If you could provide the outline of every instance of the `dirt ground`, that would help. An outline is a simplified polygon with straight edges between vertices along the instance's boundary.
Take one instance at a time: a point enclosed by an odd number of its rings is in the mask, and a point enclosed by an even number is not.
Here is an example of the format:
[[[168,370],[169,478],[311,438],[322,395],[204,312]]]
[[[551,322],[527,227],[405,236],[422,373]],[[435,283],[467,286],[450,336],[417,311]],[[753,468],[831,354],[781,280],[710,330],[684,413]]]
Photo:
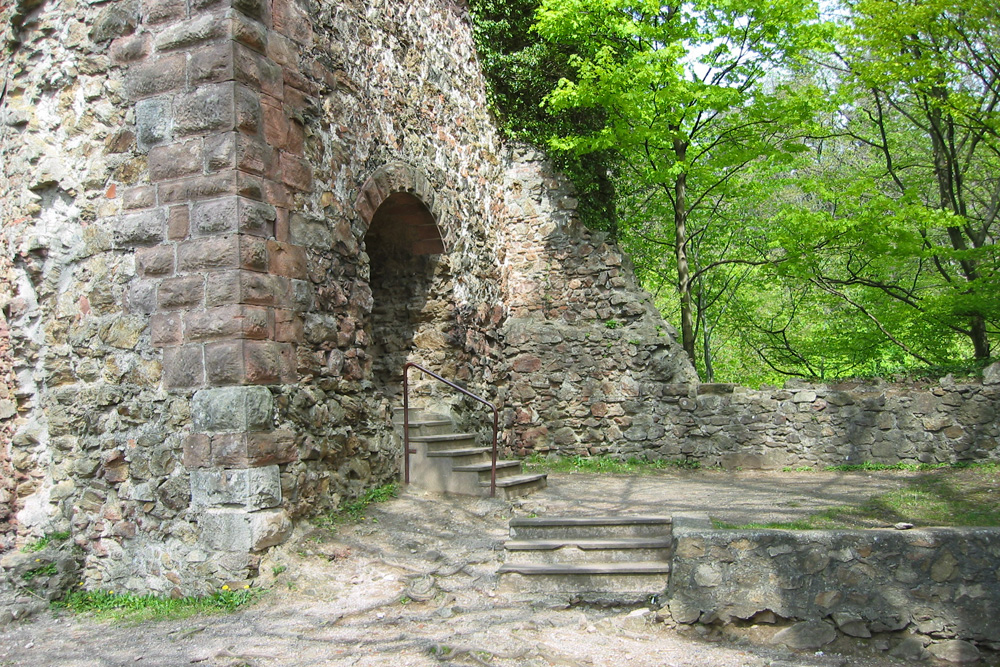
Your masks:
[[[266,591],[256,603],[233,614],[129,625],[46,611],[0,630],[0,666],[96,667],[134,665],[275,666],[412,666],[473,665],[544,667],[650,667],[708,665],[723,667],[882,666],[904,664],[886,657],[887,643],[874,640],[830,645],[820,652],[795,652],[770,643],[771,626],[750,627],[728,636],[703,627],[674,626],[664,611],[626,608],[597,608],[521,598],[498,590],[496,571],[502,560],[508,519],[514,515],[704,513],[733,523],[796,519],[815,509],[860,499],[901,486],[904,480],[899,473],[678,472],[638,476],[554,474],[546,491],[516,502],[466,498],[445,499],[409,489],[395,500],[371,507],[364,523],[327,530],[303,525],[290,542],[266,555],[259,583]]]

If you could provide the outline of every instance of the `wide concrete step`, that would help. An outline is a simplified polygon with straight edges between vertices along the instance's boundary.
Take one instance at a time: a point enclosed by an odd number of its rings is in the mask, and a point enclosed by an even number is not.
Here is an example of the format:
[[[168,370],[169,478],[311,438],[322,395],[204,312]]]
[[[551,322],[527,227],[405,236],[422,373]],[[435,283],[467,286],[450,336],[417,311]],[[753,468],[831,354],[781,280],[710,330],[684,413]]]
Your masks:
[[[521,497],[547,487],[547,475],[543,473],[534,473],[532,474],[524,474],[501,478],[496,480],[497,495],[507,499]],[[488,491],[490,484],[488,477],[485,481],[480,481],[480,486]]]
[[[620,538],[616,539],[521,540],[513,540],[506,542],[507,564],[526,564],[533,563],[544,564],[598,562],[636,562],[669,561],[672,543],[670,538]]]
[[[673,522],[670,517],[660,516],[605,516],[603,517],[540,517],[511,519],[509,531],[511,539],[522,540],[620,538],[661,537],[670,537]]]
[[[479,480],[489,482],[491,477],[492,463],[489,462],[485,463],[480,463],[456,466],[452,468],[453,472],[462,472],[475,473],[479,476]],[[515,476],[521,474],[521,463],[517,461],[498,460],[496,465],[497,479],[505,478]]]
[[[463,447],[465,448],[445,449],[426,452],[427,458],[438,458],[449,457],[458,459],[459,458],[479,456],[485,455],[491,453],[491,449],[483,447]],[[475,461],[469,461],[458,465],[470,465]]]
[[[453,449],[472,448],[477,446],[477,437],[475,434],[463,433],[451,433],[447,434],[440,434],[430,435],[412,436],[409,438],[411,445],[422,444],[427,448],[428,452],[446,449]]]
[[[509,595],[534,595],[571,601],[576,600],[600,604],[636,604],[646,602],[665,593],[669,582],[669,564],[660,562],[645,563],[602,563],[535,565],[505,565],[500,571],[500,591]]]
[[[579,563],[544,563],[504,564],[498,571],[502,573],[515,573],[527,575],[633,575],[666,574],[670,573],[670,563],[666,561],[634,561],[630,562],[601,562]]]
[[[418,421],[411,420],[409,424],[409,429],[411,437],[449,434],[454,432],[454,425],[449,419],[423,419]],[[401,420],[396,424],[400,431],[402,431],[403,424]]]

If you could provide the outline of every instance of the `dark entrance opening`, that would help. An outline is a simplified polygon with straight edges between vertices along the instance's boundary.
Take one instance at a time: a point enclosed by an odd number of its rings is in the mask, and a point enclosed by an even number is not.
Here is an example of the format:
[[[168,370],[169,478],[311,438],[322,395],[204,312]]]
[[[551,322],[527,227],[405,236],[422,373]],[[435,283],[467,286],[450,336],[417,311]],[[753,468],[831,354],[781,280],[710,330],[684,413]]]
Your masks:
[[[452,283],[444,243],[432,214],[419,198],[409,193],[397,192],[387,197],[376,210],[364,240],[370,268],[370,285],[374,302],[372,314],[366,327],[371,346],[373,380],[378,390],[391,400],[398,398],[402,387],[402,367],[408,360],[440,366],[446,357],[447,331],[450,320]]]

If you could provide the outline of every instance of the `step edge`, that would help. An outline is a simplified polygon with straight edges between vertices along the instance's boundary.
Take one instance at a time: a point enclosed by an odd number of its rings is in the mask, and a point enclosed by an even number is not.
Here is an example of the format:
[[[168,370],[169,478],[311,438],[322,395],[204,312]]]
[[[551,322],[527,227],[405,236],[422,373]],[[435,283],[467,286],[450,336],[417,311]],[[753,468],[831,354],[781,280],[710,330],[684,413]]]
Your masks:
[[[463,456],[484,453],[488,453],[492,450],[488,448],[464,448],[466,449],[444,450],[435,451],[426,453],[425,456],[429,458],[433,458],[455,456]]]
[[[517,517],[510,519],[509,526],[581,526],[620,525],[672,525],[672,517],[666,516],[595,516],[593,517]]]
[[[542,479],[547,479],[547,474],[543,473],[528,474],[508,477],[496,480],[496,487],[503,487],[516,486],[520,484],[525,484],[541,480]],[[490,482],[488,481],[480,482],[480,486],[490,487]]]
[[[432,442],[444,442],[458,440],[474,439],[478,436],[471,434],[457,433],[459,434],[446,434],[419,436],[412,436],[408,439],[412,442],[423,442],[427,443]]]
[[[498,574],[513,573],[528,575],[624,575],[642,575],[669,574],[671,569],[670,561],[639,561],[637,562],[605,562],[558,564],[504,564],[498,570]]]
[[[477,472],[490,471],[492,467],[490,463],[484,463],[482,464],[472,464],[453,467],[452,471],[471,472]],[[497,468],[510,468],[520,466],[520,461],[497,461]]]
[[[536,551],[555,550],[565,547],[575,547],[587,551],[591,550],[638,549],[670,549],[673,545],[673,540],[668,538],[641,538],[581,539],[568,538],[560,540],[508,540],[504,545],[508,551]]]

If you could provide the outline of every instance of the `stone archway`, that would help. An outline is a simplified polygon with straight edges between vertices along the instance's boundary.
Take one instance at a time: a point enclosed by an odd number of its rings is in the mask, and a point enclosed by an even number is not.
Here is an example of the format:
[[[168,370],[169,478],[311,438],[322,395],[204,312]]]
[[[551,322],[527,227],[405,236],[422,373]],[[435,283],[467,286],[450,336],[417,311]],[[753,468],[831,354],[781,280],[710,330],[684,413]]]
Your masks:
[[[372,379],[380,392],[391,398],[397,396],[401,388],[403,364],[412,360],[439,366],[446,359],[447,331],[451,324],[452,300],[452,279],[445,235],[441,231],[441,205],[424,177],[411,166],[404,163],[393,163],[380,168],[365,182],[355,207],[367,225],[364,241],[368,257],[369,283],[373,298],[373,310],[364,327],[372,359]]]

